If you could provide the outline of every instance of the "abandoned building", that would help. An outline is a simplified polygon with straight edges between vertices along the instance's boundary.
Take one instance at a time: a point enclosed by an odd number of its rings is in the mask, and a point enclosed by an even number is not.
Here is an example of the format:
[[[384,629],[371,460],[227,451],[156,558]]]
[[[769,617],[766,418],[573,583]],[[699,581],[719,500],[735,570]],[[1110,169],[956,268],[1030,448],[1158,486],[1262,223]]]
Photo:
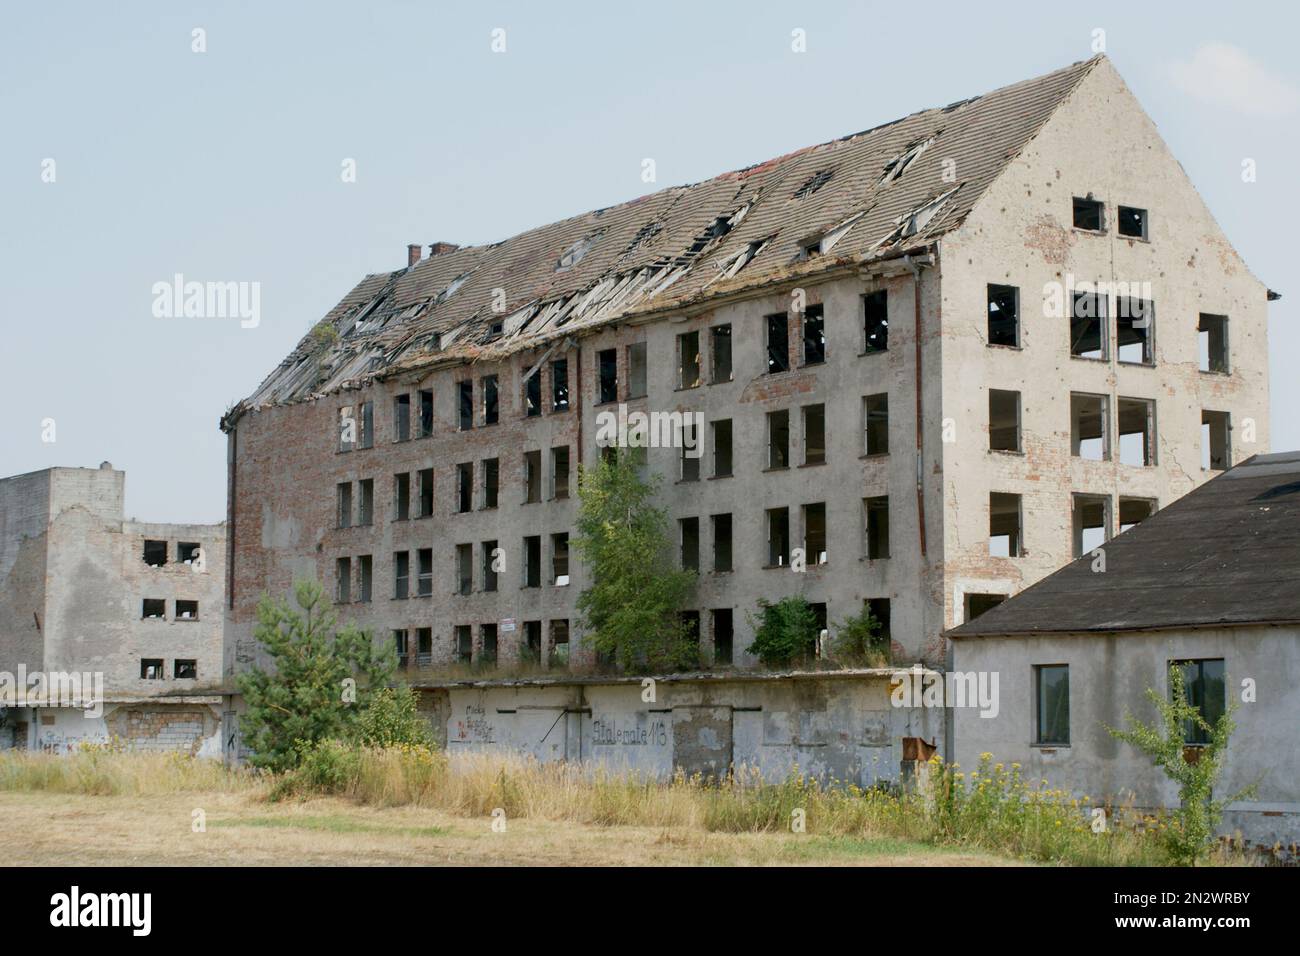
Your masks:
[[[602,454],[601,413],[680,413],[700,422],[694,448],[647,447],[638,461],[664,479],[657,498],[677,529],[677,562],[699,574],[687,620],[696,627],[705,666],[747,668],[757,601],[802,594],[831,626],[869,605],[890,633],[894,663],[945,661],[945,632],[1030,585],[1268,444],[1267,289],[1245,266],[1111,63],[1104,56],[692,185],[671,188],[483,246],[410,245],[402,268],[364,277],[253,392],[220,420],[229,442],[226,678],[260,658],[253,634],[259,597],[288,593],[295,578],[315,578],[331,589],[341,616],[395,645],[404,668],[460,663],[487,669],[528,660],[578,670],[589,663],[574,605],[588,578],[572,549],[579,470]]]
[[[995,717],[982,717],[972,709],[953,707],[953,751],[959,763],[974,767],[983,751],[1022,765],[1026,776],[1102,800],[1145,808],[1178,807],[1178,788],[1147,756],[1112,737],[1107,728],[1124,728],[1127,714],[1149,724],[1158,718],[1145,690],[1169,693],[1168,668],[1180,666],[1189,700],[1211,724],[1231,705],[1235,724],[1216,798],[1228,798],[1254,783],[1257,793],[1228,805],[1222,830],[1265,845],[1300,841],[1300,759],[1294,738],[1300,691],[1300,452],[1253,456],[1165,508],[1147,522],[1053,574],[994,609],[950,632],[954,672],[1000,672],[1000,706]],[[1187,760],[1209,740],[1203,728],[1187,723]]]
[[[130,748],[175,750],[208,756],[220,756],[221,697],[213,693],[221,678],[225,552],[225,525],[153,524],[124,519],[125,473],[104,462],[98,469],[57,467],[0,480],[0,749],[11,747],[66,752],[82,743],[104,743],[114,738]]]

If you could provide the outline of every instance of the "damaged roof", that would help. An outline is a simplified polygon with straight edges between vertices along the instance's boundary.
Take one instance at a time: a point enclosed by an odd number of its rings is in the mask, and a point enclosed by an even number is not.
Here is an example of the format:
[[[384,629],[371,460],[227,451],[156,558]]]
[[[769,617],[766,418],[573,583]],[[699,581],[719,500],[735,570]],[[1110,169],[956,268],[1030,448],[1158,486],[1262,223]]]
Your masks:
[[[1105,572],[1092,571],[1093,557],[1086,555],[947,634],[954,638],[1293,623],[1300,622],[1300,451],[1254,456],[1199,487],[1104,545]]]
[[[702,303],[762,285],[899,255],[926,246],[961,224],[978,199],[1103,56],[1035,78],[690,185],[669,188],[634,200],[547,225],[490,245],[445,249],[407,268],[364,277],[308,334],[256,391],[222,418],[226,428],[248,409],[295,401],[446,362],[494,360],[609,321]]]

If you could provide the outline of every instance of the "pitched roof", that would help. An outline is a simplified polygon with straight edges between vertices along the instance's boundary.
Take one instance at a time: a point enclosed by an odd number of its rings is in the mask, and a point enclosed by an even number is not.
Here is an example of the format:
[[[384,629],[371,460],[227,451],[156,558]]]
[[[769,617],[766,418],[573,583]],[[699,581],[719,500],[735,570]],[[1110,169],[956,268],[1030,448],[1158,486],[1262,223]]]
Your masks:
[[[612,319],[700,302],[797,275],[817,273],[922,247],[961,224],[980,196],[1103,56],[1051,73],[691,185],[679,186],[532,230],[495,244],[444,251],[409,268],[367,276],[323,318],[319,333],[309,333],[259,388],[226,417],[266,404],[290,402],[449,359],[497,358]],[[803,249],[820,235],[828,237],[821,254],[809,259]]]
[[[947,632],[953,638],[1054,633],[1097,632],[1300,622],[1300,455],[1300,451],[1254,456],[1191,492],[1104,545],[1105,572],[1093,572],[1093,557],[1082,557],[969,622]]]

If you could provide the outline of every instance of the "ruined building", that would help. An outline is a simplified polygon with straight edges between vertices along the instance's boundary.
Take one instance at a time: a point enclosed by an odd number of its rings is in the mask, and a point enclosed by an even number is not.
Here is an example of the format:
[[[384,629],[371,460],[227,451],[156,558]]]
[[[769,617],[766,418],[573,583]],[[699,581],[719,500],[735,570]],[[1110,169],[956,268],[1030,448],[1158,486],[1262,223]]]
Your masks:
[[[98,469],[57,467],[0,480],[0,750],[12,746],[63,752],[84,742],[105,743],[116,736],[124,746],[219,756],[221,698],[212,693],[220,682],[225,554],[224,525],[155,524],[124,520],[125,473],[104,462]]]
[[[255,606],[262,592],[285,593],[295,577],[316,577],[332,589],[342,615],[397,645],[403,664],[588,661],[574,613],[586,573],[571,554],[578,469],[596,459],[602,412],[698,412],[702,458],[670,446],[646,449],[645,466],[665,477],[658,499],[676,526],[679,562],[700,572],[691,607],[706,664],[747,666],[756,602],[801,593],[832,624],[870,604],[889,629],[896,661],[943,661],[943,633],[1032,583],[1267,444],[1266,287],[1248,271],[1111,63],[1102,57],[721,176],[554,223],[488,246],[410,246],[405,267],[363,278],[248,398],[222,418],[229,445],[228,674],[256,659]]]

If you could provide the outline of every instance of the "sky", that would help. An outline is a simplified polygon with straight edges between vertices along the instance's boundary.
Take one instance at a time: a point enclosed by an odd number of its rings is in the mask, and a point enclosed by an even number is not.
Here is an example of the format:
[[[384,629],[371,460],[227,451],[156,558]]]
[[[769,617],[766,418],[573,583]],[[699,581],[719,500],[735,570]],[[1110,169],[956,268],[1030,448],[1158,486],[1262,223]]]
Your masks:
[[[227,408],[250,393],[309,329],[365,274],[404,267],[408,242],[494,242],[532,227],[751,164],[1087,59],[1100,40],[1253,273],[1285,298],[1270,305],[1272,449],[1300,449],[1300,416],[1288,414],[1300,397],[1300,283],[1291,282],[1300,186],[1293,171],[1300,140],[1300,65],[1293,51],[1300,7],[1259,3],[1244,17],[1217,3],[1139,4],[719,2],[593,3],[105,3],[97,1],[7,7],[0,47],[0,476],[108,461],[127,472],[127,515],[145,521],[215,522],[225,519],[226,444],[217,422]],[[245,283],[258,291],[257,318],[158,316],[155,284],[189,280]],[[655,160],[656,183],[641,181],[645,158]],[[1246,159],[1254,161],[1255,181],[1242,181]]]

